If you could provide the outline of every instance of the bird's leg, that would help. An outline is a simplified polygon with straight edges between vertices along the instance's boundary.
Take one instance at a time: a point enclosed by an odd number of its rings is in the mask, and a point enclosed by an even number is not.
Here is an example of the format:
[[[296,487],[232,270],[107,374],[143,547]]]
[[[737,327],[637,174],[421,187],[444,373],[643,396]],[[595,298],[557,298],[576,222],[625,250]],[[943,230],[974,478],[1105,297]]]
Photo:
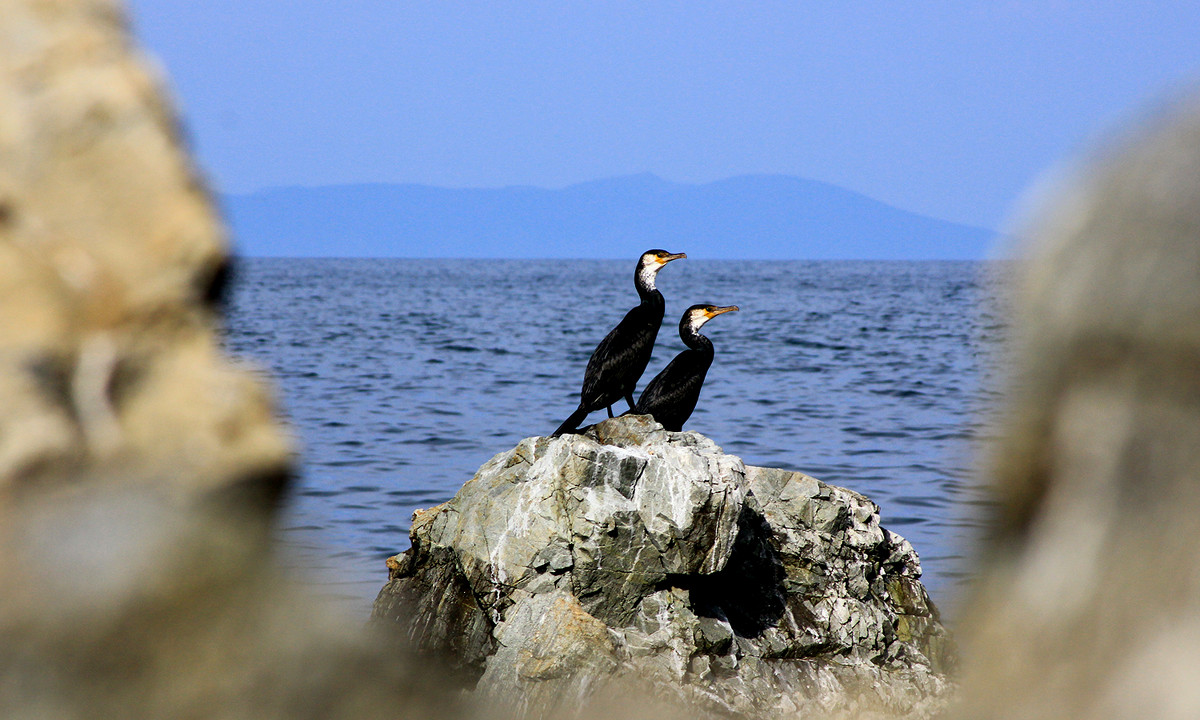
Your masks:
[[[614,417],[611,405],[610,404],[607,408],[609,418],[613,418]]]
[[[629,409],[631,412],[635,410],[635,404],[633,399],[632,392],[626,394],[625,398],[629,406]]]

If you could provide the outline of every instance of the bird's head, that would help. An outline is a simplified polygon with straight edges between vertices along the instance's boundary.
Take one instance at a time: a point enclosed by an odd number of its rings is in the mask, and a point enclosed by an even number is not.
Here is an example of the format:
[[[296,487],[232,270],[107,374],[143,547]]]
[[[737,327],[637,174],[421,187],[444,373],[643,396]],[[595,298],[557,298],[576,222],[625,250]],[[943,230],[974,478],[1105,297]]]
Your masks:
[[[681,333],[685,332],[685,329],[693,333],[698,332],[701,327],[712,318],[725,313],[739,310],[738,306],[717,306],[710,304],[697,304],[688,308],[683,315],[680,326]]]
[[[670,253],[661,249],[651,249],[642,254],[639,260],[637,272],[637,279],[648,288],[655,288],[654,279],[658,272],[668,263],[677,259],[682,259],[687,257],[685,253]]]

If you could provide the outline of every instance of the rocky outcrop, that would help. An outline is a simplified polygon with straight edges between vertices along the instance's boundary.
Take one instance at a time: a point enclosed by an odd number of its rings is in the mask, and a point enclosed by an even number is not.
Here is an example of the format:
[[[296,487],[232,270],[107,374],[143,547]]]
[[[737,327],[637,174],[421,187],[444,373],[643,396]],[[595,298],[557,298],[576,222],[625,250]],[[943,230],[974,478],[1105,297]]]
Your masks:
[[[389,580],[376,601],[373,619],[426,649],[452,655],[482,695],[510,701],[524,712],[553,712],[604,687],[633,685],[657,696],[672,696],[703,712],[778,715],[806,711],[930,715],[946,702],[950,649],[938,613],[921,584],[919,560],[909,543],[879,525],[879,508],[865,497],[796,472],[747,466],[700,434],[667,432],[647,417],[628,416],[602,422],[581,435],[527,439],[487,462],[450,502],[414,514],[411,549],[389,560]]]

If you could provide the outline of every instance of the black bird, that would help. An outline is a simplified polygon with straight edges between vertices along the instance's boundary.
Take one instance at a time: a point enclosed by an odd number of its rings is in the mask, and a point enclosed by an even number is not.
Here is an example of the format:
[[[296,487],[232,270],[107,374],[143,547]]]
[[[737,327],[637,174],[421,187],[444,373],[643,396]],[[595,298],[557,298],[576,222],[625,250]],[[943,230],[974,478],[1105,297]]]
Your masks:
[[[646,387],[632,412],[639,414],[649,414],[667,430],[680,431],[696,406],[705,377],[714,357],[713,344],[698,331],[707,321],[720,314],[739,310],[737,306],[720,307],[709,304],[692,305],[685,311],[678,326],[680,336],[689,349],[678,354]]]
[[[684,253],[673,254],[661,249],[651,249],[641,255],[635,273],[635,283],[641,302],[629,311],[622,320],[598,345],[587,364],[578,409],[553,433],[553,437],[575,430],[589,413],[600,408],[607,408],[609,417],[613,417],[612,405],[624,396],[630,408],[634,407],[633,392],[637,382],[648,364],[664,313],[664,298],[655,285],[656,274],[670,261],[687,257]]]

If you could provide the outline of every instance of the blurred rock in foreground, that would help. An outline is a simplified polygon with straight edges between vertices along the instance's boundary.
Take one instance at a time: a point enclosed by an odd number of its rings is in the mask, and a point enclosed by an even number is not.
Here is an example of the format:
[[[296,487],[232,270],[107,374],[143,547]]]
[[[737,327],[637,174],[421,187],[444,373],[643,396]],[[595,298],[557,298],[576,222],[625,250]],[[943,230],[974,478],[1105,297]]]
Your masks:
[[[563,712],[593,693],[627,686],[704,711],[776,716],[813,712],[890,713],[926,718],[944,705],[949,693],[947,636],[920,581],[919,560],[908,542],[879,526],[879,509],[865,497],[795,472],[749,467],[696,432],[668,433],[646,416],[627,416],[602,422],[582,435],[528,439],[486,463],[450,502],[415,514],[411,549],[389,561],[391,576],[375,603],[375,622],[424,648],[454,655],[482,694],[534,714]]]
[[[0,718],[105,718],[168,720],[177,718],[328,719],[466,717],[459,699],[447,691],[437,665],[409,663],[405,655],[364,638],[359,625],[316,603],[306,588],[279,573],[260,533],[248,532],[244,518],[224,519],[181,506],[144,487],[119,489],[81,484],[69,492],[22,502],[20,516],[6,515],[0,547]]]
[[[0,718],[287,718],[456,717],[456,699],[439,693],[431,674],[369,644],[358,630],[307,600],[303,590],[275,573],[269,533],[275,505],[291,473],[290,442],[258,377],[224,357],[216,334],[221,293],[229,271],[223,231],[179,141],[174,117],[146,63],[133,52],[119,4],[102,0],[0,0]]]
[[[175,120],[147,66],[132,51],[119,5],[102,1],[5,0],[0,6],[0,504],[26,492],[81,479],[120,483],[132,475],[155,475],[159,489],[194,498],[238,491],[268,504],[280,493],[290,466],[290,444],[259,381],[224,357],[216,338],[216,306],[228,274],[226,240],[208,198],[180,145]]]
[[[1016,336],[1007,411],[989,469],[999,508],[982,578],[967,607],[961,629],[965,675],[963,718],[1154,718],[1164,720],[1200,717],[1200,505],[1200,97],[1169,109],[1076,169],[1023,231],[1028,255],[1013,302]]]

